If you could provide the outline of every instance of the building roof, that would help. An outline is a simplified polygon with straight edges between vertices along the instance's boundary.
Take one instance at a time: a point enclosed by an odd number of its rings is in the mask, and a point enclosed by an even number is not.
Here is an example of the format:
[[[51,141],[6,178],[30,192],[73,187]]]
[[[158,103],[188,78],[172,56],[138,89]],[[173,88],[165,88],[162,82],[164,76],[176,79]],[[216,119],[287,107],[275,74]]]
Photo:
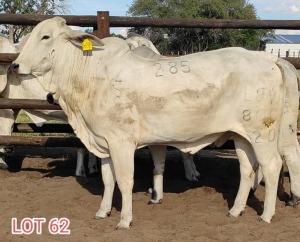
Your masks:
[[[300,35],[280,35],[276,34],[278,35],[274,35],[274,38],[268,40],[267,42],[269,43],[286,44],[300,44]]]

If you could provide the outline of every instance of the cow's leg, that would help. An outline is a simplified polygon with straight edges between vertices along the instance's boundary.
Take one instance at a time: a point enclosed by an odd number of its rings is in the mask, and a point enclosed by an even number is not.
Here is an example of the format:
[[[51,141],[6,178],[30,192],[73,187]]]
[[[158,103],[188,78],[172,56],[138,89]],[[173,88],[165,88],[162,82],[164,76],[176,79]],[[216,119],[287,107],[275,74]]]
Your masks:
[[[8,169],[8,166],[5,161],[5,149],[4,147],[0,147],[0,169],[4,169],[2,170]]]
[[[116,180],[115,175],[113,164],[111,158],[102,158],[101,161],[101,165],[102,177],[104,185],[104,193],[99,210],[98,211],[95,216],[96,219],[101,219],[105,218],[110,215],[112,206],[112,202],[114,189]]]
[[[262,172],[260,167],[258,166],[257,170],[256,170],[252,186],[251,187],[252,192],[254,193],[256,190],[261,181],[262,181],[263,177]]]
[[[300,147],[298,141],[296,140],[293,145],[283,147],[282,157],[286,162],[289,171],[291,186],[291,200],[286,204],[292,206],[293,206],[297,205],[299,200],[300,200]]]
[[[110,143],[109,148],[110,154],[113,162],[113,166],[115,171],[116,179],[118,186],[122,195],[122,202],[121,219],[116,228],[129,228],[132,222],[132,191],[134,182],[133,178],[134,174],[134,158],[135,146],[133,145],[121,142],[122,143]]]
[[[75,175],[77,176],[81,176],[86,177],[86,175],[84,163],[84,159],[86,151],[86,149],[84,148],[78,148],[77,151],[77,162]]]
[[[192,181],[198,181],[199,176],[200,178],[200,174],[197,170],[195,164],[193,160],[193,155],[191,154],[181,152],[182,157],[185,171],[185,175],[187,179],[187,180]]]
[[[257,163],[252,147],[248,141],[241,137],[236,135],[234,139],[235,142],[236,152],[238,156],[240,164],[240,173],[241,175],[239,189],[235,200],[234,205],[230,210],[228,214],[229,216],[238,217],[244,210],[246,206],[247,199],[252,185],[257,165]]]
[[[15,119],[13,110],[1,109],[0,112],[0,135],[11,135],[12,129],[13,124]],[[1,152],[0,159],[0,169],[8,169],[8,165],[5,162],[5,156],[6,150],[5,152],[5,147],[0,147],[0,154]],[[15,112],[16,114],[18,113],[16,112]]]
[[[88,161],[89,174],[96,174],[98,173],[97,158],[93,153],[89,152],[89,163]]]
[[[275,213],[276,200],[277,194],[278,184],[280,171],[282,166],[282,160],[279,154],[277,147],[277,139],[272,142],[267,143],[267,142],[259,144],[254,144],[254,148],[257,159],[261,167],[265,182],[265,194],[264,209],[263,213],[260,217],[260,220],[270,223],[272,218]]]
[[[152,197],[149,203],[156,204],[162,203],[163,195],[163,176],[165,165],[166,154],[167,148],[166,146],[149,146],[149,148],[152,158],[154,164],[153,177],[153,182]]]

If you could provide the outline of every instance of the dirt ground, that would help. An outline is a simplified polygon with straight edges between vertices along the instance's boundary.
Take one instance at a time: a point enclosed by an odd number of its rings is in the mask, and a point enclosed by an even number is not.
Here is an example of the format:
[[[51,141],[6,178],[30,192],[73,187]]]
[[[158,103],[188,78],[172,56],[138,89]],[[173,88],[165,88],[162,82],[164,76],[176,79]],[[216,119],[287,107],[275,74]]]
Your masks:
[[[233,150],[220,151],[205,150],[196,155],[194,159],[198,170],[201,174],[199,182],[189,182],[185,180],[182,162],[178,151],[174,150],[168,151],[164,184],[164,196],[163,203],[159,205],[148,205],[149,197],[144,194],[151,182],[152,172],[152,166],[147,148],[136,152],[135,171],[135,184],[133,194],[133,225],[130,230],[114,230],[120,218],[121,198],[118,189],[116,189],[113,202],[113,208],[111,216],[104,220],[97,220],[93,218],[99,207],[103,191],[102,177],[75,178],[76,155],[75,149],[55,148],[25,148],[17,147],[7,158],[7,162],[11,168],[7,171],[0,171],[0,241],[6,242],[13,241],[54,241],[83,242],[106,241],[252,241],[300,241],[300,208],[285,207],[285,201],[288,197],[289,187],[289,178],[285,177],[285,192],[280,194],[277,200],[276,213],[271,224],[257,221],[258,215],[262,213],[262,208],[264,197],[264,186],[260,185],[254,196],[249,198],[245,213],[240,218],[231,218],[226,216],[228,209],[232,206],[239,184],[239,165]],[[17,226],[20,226],[20,220],[27,218],[39,218],[43,217],[47,220],[42,227],[42,234],[12,235],[12,218],[17,218]],[[70,219],[70,235],[51,235],[47,225],[52,218],[64,218]]]

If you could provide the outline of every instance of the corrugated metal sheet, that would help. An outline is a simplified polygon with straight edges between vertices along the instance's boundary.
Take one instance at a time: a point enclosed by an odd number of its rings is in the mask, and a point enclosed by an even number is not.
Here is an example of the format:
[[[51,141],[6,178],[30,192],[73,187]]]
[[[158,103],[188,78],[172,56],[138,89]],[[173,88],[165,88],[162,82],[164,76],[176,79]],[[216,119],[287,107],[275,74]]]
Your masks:
[[[274,39],[271,39],[267,41],[267,43],[271,43],[286,44],[300,44],[300,35],[274,35]]]

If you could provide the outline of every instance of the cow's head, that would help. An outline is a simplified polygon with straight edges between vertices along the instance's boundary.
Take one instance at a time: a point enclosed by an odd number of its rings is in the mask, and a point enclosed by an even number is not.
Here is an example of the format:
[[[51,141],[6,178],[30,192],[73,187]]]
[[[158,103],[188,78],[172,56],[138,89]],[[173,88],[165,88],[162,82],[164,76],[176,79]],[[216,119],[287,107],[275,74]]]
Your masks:
[[[0,53],[18,53],[17,49],[13,46],[5,36],[1,35],[0,36]],[[10,65],[8,64],[0,64],[0,92],[2,92],[5,88],[7,84],[7,79],[8,69]]]
[[[94,36],[80,31],[73,30],[66,25],[65,19],[59,17],[55,17],[44,21],[40,23],[34,28],[24,46],[18,58],[12,63],[12,67],[17,73],[22,74],[32,74],[36,76],[42,76],[53,68],[53,63],[55,59],[55,53],[61,51],[65,47],[64,43],[71,43],[76,46],[81,47],[82,43],[84,39],[89,39],[93,44],[93,46],[101,46],[103,45],[101,40]]]

